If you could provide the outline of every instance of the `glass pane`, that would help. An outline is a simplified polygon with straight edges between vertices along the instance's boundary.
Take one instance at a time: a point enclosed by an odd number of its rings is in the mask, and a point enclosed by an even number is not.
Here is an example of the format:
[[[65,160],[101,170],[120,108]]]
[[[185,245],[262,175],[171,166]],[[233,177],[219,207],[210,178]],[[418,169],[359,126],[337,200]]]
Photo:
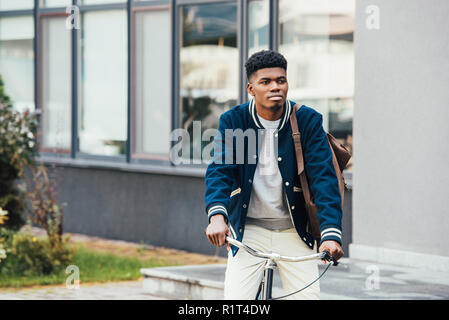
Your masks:
[[[127,23],[126,10],[111,10],[109,11],[97,11],[84,13],[82,17],[81,36],[81,64],[80,105],[78,118],[79,128],[80,152],[102,155],[119,155],[125,153],[125,144],[127,136]]]
[[[77,4],[90,5],[100,4],[115,3],[123,3],[127,1],[128,0],[82,0],[77,2],[79,3]]]
[[[303,0],[280,0],[280,44],[279,51],[286,57],[288,64],[289,98],[298,103],[308,105],[323,114],[323,126],[351,150],[352,148],[352,130],[354,83],[354,45],[353,41],[355,0],[317,0],[313,1]],[[347,170],[352,170],[350,165]]]
[[[33,43],[34,33],[33,18],[29,16],[5,18],[0,18],[0,72],[4,81],[6,94],[10,97],[13,102],[14,109],[23,111],[27,108],[34,111],[34,58]]]
[[[41,67],[41,84],[40,88],[41,92],[42,114],[41,120],[42,134],[42,142],[41,147],[48,149],[64,149],[69,150],[71,143],[71,32],[66,29],[65,23],[66,17],[57,17],[47,18],[43,17],[41,21],[41,46],[42,50]]]
[[[18,10],[33,9],[34,7],[34,0],[0,0],[0,10]]]
[[[180,55],[180,93],[181,97],[180,101],[182,116],[182,125],[193,138],[193,121],[201,121],[201,133],[210,128],[217,128],[220,114],[236,105],[238,93],[238,60],[237,37],[237,3],[217,3],[213,4],[190,5],[182,7],[182,19],[181,23],[182,31]],[[193,139],[192,149],[189,155],[195,159],[200,159],[202,148],[210,142],[199,139]]]
[[[135,35],[136,51],[135,78],[136,82],[135,91],[135,113],[134,118],[135,128],[135,152],[157,154],[168,156],[170,145],[171,112],[170,93],[170,73],[171,57],[170,50],[171,46],[170,41],[171,37],[170,18],[169,11],[156,11],[136,13],[136,30]]]
[[[72,5],[72,0],[41,0],[41,7],[66,7]]]
[[[250,0],[248,3],[248,57],[254,53],[269,48],[269,38],[268,34],[269,22],[269,0]]]

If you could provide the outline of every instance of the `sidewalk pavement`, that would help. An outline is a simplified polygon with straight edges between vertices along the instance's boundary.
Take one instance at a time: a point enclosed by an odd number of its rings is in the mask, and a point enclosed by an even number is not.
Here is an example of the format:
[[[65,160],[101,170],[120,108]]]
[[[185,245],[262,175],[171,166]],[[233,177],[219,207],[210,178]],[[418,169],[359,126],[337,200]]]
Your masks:
[[[142,289],[142,281],[122,281],[120,282],[85,284],[81,283],[78,289],[69,289],[64,285],[60,285],[56,286],[52,285],[48,286],[40,286],[36,288],[17,289],[7,288],[9,289],[0,288],[0,300],[160,300],[165,298],[152,296],[143,292]]]
[[[326,300],[361,299],[365,300],[382,299],[406,300],[449,299],[449,273],[437,272],[428,270],[373,263],[364,261],[360,261],[343,258],[338,266],[331,266],[327,272],[320,281],[321,293],[321,299]],[[181,299],[222,299],[222,295],[225,265],[205,265],[201,266],[193,266],[147,269],[141,269],[145,277],[143,284],[145,292],[170,298]],[[280,279],[277,271],[274,276],[274,282],[273,297],[282,295]],[[324,270],[325,266],[321,264],[320,271]]]
[[[224,276],[225,265],[214,265],[188,266],[147,269],[142,269],[142,274],[146,277],[141,281],[128,281],[98,284],[85,284],[81,283],[79,289],[68,289],[65,285],[23,289],[0,289],[0,300],[11,299],[21,299],[46,300],[57,299],[110,300],[119,299],[142,300],[167,299],[222,299],[222,287]],[[331,267],[320,281],[322,300],[358,299],[418,299],[449,299],[449,273],[445,273],[407,267],[402,267],[355,260],[343,258],[337,267]],[[281,295],[279,274],[275,272],[273,296]],[[324,266],[320,266],[320,271],[324,270]]]

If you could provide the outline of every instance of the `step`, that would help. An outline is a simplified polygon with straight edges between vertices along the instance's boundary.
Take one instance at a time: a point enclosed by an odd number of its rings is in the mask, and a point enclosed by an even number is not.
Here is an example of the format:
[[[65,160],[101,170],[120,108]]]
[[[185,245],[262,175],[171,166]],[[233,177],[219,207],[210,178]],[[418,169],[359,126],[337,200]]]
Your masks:
[[[146,268],[140,269],[141,273],[144,277],[143,284],[143,291],[148,294],[158,296],[175,299],[210,300],[223,300],[224,279],[226,264],[211,264],[209,265],[177,266],[178,267]],[[273,284],[273,295],[281,295],[281,284],[276,269]]]
[[[449,274],[445,272],[438,272],[431,270],[409,267],[389,265],[351,259],[341,258],[339,266],[331,268],[320,280],[320,296],[321,300],[374,299],[405,299],[409,300],[436,299],[449,299]],[[214,265],[202,265],[141,269],[141,273],[144,277],[143,284],[143,293],[155,296],[174,299],[217,300],[223,299],[223,286],[226,264],[216,264]],[[280,277],[278,270],[274,270],[273,297],[282,296]],[[320,274],[324,271],[325,265],[319,265]]]

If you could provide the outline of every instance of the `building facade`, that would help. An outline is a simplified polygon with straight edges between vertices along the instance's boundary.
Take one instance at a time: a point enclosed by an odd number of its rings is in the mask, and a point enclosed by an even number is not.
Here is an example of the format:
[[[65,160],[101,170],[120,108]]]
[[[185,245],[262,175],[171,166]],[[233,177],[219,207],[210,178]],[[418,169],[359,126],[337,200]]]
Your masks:
[[[313,107],[323,115],[324,128],[352,150],[352,122],[354,106],[354,38],[355,0],[127,0],[0,0],[0,72],[5,83],[5,89],[17,110],[34,109],[41,111],[41,124],[39,133],[40,159],[52,168],[58,180],[59,201],[68,203],[65,212],[65,231],[135,241],[205,253],[216,253],[203,234],[207,224],[204,208],[204,177],[207,160],[205,151],[213,136],[208,134],[211,129],[217,128],[219,116],[225,111],[248,100],[244,63],[251,54],[265,48],[280,51],[288,59],[289,99]],[[345,173],[351,191],[346,192],[343,223],[344,247],[347,254],[352,237],[352,161]],[[180,140],[182,145],[181,161],[173,161],[173,150]],[[178,129],[184,129],[185,136],[176,135]]]
[[[443,0],[421,1],[357,0],[355,32],[355,81],[353,201],[353,234],[349,252],[351,257],[372,261],[428,268],[443,271],[449,271],[449,254],[446,248],[449,226],[449,128],[446,123],[449,118],[449,58],[449,22],[447,18],[449,13],[449,2]]]

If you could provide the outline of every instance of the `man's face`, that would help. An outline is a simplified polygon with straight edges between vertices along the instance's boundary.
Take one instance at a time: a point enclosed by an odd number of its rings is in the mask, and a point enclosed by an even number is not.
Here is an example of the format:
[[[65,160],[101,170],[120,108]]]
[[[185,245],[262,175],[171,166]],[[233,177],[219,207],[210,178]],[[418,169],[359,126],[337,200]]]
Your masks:
[[[282,68],[276,67],[274,68],[268,68],[260,69],[251,75],[247,87],[248,93],[254,97],[257,106],[275,111],[281,109],[286,100],[288,89],[288,84],[286,76],[286,71]]]

